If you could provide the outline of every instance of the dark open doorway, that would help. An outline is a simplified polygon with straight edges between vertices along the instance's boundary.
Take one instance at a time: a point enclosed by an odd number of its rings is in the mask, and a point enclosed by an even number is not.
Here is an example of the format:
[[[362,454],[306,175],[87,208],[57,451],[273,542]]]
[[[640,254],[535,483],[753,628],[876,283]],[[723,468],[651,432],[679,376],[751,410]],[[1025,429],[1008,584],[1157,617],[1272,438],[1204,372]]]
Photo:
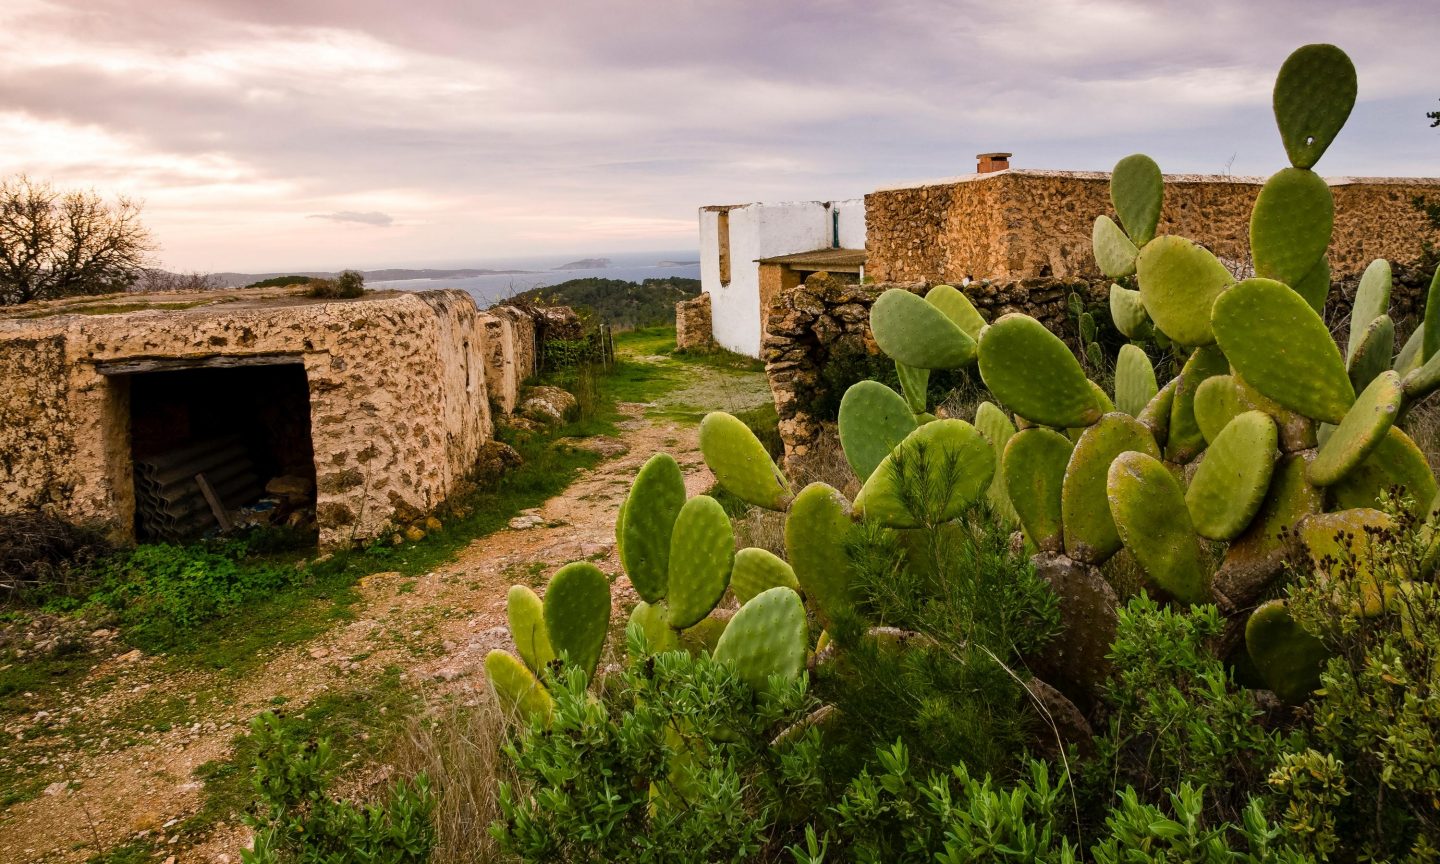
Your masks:
[[[249,365],[198,366],[186,361],[149,361],[126,373],[129,385],[131,454],[134,464],[137,539],[184,541],[221,529],[269,524],[313,526],[315,475],[307,375],[297,357]]]

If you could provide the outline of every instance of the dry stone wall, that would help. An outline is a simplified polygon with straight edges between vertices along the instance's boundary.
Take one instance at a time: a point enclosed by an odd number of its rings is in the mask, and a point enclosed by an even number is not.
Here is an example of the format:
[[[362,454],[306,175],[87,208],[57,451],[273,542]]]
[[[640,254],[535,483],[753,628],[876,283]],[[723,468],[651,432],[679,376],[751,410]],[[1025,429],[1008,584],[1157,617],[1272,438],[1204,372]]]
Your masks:
[[[676,350],[707,350],[713,345],[712,324],[712,310],[710,293],[706,292],[688,300],[676,303]]]
[[[866,196],[868,275],[881,282],[928,280],[958,282],[964,279],[1100,278],[1089,246],[1094,216],[1112,213],[1107,173],[1009,170],[938,184],[878,191]],[[1331,270],[1339,281],[1357,276],[1371,260],[1380,256],[1405,265],[1421,260],[1426,243],[1440,244],[1440,232],[1415,205],[1416,198],[1440,204],[1440,179],[1420,178],[1331,179],[1337,213],[1330,251]],[[1263,179],[1170,175],[1167,180],[1160,232],[1185,235],[1234,263],[1248,259],[1248,218]]]
[[[117,362],[282,356],[303,364],[309,391],[309,417],[316,472],[316,507],[322,547],[335,547],[381,535],[400,515],[434,510],[471,471],[493,433],[489,384],[495,380],[517,384],[535,372],[535,325],[529,313],[501,309],[481,314],[464,291],[448,291],[375,293],[350,301],[312,301],[297,296],[239,295],[230,302],[179,310],[150,309],[120,314],[61,314],[30,318],[47,310],[19,308],[0,324],[0,513],[39,509],[72,519],[110,523],[122,537],[132,535],[134,522],[134,479],[130,451],[129,377],[105,372]]]

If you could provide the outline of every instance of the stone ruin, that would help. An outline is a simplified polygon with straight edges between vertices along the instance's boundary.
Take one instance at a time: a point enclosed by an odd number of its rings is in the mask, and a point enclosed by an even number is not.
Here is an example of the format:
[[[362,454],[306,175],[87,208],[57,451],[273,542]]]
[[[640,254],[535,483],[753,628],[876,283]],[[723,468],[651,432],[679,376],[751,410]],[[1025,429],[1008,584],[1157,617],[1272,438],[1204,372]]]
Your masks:
[[[321,548],[342,547],[381,536],[432,511],[465,483],[492,445],[495,415],[515,411],[523,382],[536,372],[546,333],[579,330],[569,309],[537,310],[503,306],[482,312],[464,291],[370,292],[354,300],[311,300],[293,289],[247,290],[184,294],[83,298],[13,307],[0,316],[0,514],[40,511],[75,521],[106,523],[119,539],[183,539],[231,519],[314,520]]]

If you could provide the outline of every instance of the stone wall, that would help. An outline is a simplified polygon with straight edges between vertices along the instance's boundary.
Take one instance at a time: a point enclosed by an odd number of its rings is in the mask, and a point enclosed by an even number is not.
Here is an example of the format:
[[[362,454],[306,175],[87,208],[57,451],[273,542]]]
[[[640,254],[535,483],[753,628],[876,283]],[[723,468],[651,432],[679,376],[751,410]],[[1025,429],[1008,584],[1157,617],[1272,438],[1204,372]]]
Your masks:
[[[676,303],[676,350],[708,350],[713,344],[711,295],[707,292],[690,299]]]
[[[204,294],[194,309],[152,309],[116,314],[64,314],[67,308],[21,307],[0,322],[0,513],[39,508],[72,519],[111,523],[121,537],[134,535],[134,478],[130,452],[129,375],[108,373],[119,362],[183,359],[207,365],[217,358],[281,357],[303,364],[309,390],[310,428],[315,460],[320,545],[332,548],[379,535],[398,513],[429,512],[442,502],[471,470],[493,430],[488,383],[496,378],[493,357],[507,358],[499,379],[518,382],[534,373],[534,326],[528,314],[499,309],[482,315],[465,292],[450,290],[418,293],[378,292],[350,301],[320,301],[261,292],[236,292],[221,304]]]
[[[965,279],[1100,278],[1089,246],[1094,216],[1112,213],[1106,173],[1009,170],[923,186],[878,191],[866,196],[868,275],[883,283],[923,280],[955,283]],[[1412,203],[1418,195],[1440,203],[1440,179],[1422,178],[1331,179],[1337,213],[1329,260],[1337,281],[1357,276],[1373,258],[1383,257],[1405,265],[1419,260],[1425,242],[1440,243],[1440,233]],[[1238,262],[1248,258],[1248,218],[1263,179],[1170,175],[1167,179],[1160,233],[1182,234],[1206,246],[1223,258]]]

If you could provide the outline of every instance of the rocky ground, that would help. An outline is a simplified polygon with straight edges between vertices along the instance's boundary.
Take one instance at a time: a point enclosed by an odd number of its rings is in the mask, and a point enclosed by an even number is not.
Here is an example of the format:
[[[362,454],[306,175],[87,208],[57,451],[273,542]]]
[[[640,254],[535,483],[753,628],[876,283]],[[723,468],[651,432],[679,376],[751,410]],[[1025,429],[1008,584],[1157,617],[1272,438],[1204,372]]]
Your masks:
[[[202,833],[182,833],[183,822],[204,806],[205,786],[195,773],[201,765],[226,758],[253,716],[279,705],[294,711],[325,695],[375,686],[398,666],[402,688],[422,695],[424,704],[489,699],[482,663],[487,650],[509,646],[504,606],[506,588],[517,581],[541,585],[560,564],[590,559],[612,574],[620,571],[614,545],[613,517],[638,467],[655,452],[670,451],[684,468],[691,495],[706,491],[714,482],[697,451],[697,425],[678,416],[684,406],[726,404],[735,409],[769,398],[763,375],[685,366],[686,384],[661,404],[623,403],[619,436],[571,440],[574,445],[595,448],[606,458],[561,494],[511,520],[509,528],[475,540],[444,565],[415,579],[380,572],[363,578],[353,616],[309,642],[277,651],[239,679],[205,668],[176,671],[162,659],[127,649],[112,633],[86,631],[87,649],[105,657],[80,683],[57,694],[52,705],[13,722],[6,731],[4,761],[28,771],[43,792],[0,808],[0,862],[83,862],[100,852],[142,838],[162,849],[157,861],[237,862],[249,831],[232,818]],[[617,608],[635,602],[627,581],[618,579],[614,586]],[[644,357],[642,362],[678,364],[664,357]]]

